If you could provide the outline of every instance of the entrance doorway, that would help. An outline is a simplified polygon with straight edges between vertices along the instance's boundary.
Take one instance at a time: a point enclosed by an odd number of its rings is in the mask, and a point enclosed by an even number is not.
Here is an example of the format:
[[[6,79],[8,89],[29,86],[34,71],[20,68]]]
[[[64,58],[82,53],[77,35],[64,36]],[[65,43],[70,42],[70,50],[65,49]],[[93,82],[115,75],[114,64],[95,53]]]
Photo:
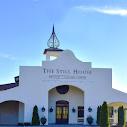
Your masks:
[[[69,102],[68,101],[60,100],[61,101],[56,101],[56,124],[68,124],[69,118],[68,120],[69,116]]]
[[[17,125],[19,123],[23,123],[24,121],[24,103],[17,101],[13,100],[10,100],[0,103],[0,126],[3,125]]]
[[[81,107],[81,111],[79,107],[79,112],[78,111],[78,106],[83,107],[84,105],[84,90],[83,92],[80,88],[70,85],[68,85],[64,84],[66,85],[61,85],[61,87],[58,86],[53,88],[49,90],[48,97],[48,107],[49,111],[48,114],[48,123],[51,124],[82,124],[84,123],[82,119],[84,119],[84,115],[83,110]],[[76,111],[75,113],[72,111],[73,107]],[[53,109],[54,110],[49,110],[51,109]],[[78,115],[78,113],[79,114],[79,118]],[[82,111],[82,115],[81,113]]]

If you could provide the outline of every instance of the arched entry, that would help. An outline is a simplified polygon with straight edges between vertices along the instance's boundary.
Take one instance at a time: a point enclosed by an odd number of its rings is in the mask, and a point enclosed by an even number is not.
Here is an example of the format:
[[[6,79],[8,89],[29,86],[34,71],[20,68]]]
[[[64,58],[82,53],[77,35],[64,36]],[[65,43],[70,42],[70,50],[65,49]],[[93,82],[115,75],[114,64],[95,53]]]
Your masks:
[[[69,114],[69,102],[64,100],[59,100],[61,101],[56,101],[56,123],[59,124],[68,124]]]
[[[23,123],[24,121],[24,103],[17,101],[16,101],[11,100],[7,101],[0,103],[0,125],[17,125],[19,123]]]
[[[127,103],[121,102],[113,102],[108,104],[109,110],[109,114],[110,124],[113,125],[117,125],[118,123],[118,108],[122,106],[123,106],[125,113],[125,119],[126,117],[125,121],[127,122]]]
[[[62,85],[53,88],[49,90],[48,97],[48,110],[49,108],[48,117],[48,123],[51,124],[83,124],[84,122],[84,91],[77,87],[70,85]]]

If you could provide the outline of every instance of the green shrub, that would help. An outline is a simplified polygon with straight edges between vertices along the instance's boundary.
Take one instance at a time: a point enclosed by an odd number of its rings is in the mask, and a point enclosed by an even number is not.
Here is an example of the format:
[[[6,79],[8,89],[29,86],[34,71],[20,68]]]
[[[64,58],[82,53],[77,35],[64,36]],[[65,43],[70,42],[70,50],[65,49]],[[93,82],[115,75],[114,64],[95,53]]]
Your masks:
[[[104,102],[102,105],[100,115],[100,127],[109,127],[110,126],[109,121],[109,114],[107,102]]]
[[[98,106],[97,109],[97,120],[96,122],[99,126],[100,124],[100,120],[101,110],[101,106]]]
[[[123,127],[125,127],[125,112],[123,106],[122,106],[118,108],[118,126]]]
[[[40,120],[38,112],[38,107],[35,105],[33,109],[32,121],[32,125],[40,125]]]

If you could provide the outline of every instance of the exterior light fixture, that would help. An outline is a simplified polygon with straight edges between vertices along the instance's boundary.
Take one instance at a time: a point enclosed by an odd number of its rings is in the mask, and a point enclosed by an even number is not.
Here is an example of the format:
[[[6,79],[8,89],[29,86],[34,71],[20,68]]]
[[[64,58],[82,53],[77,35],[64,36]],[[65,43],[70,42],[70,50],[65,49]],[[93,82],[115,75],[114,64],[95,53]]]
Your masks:
[[[15,83],[19,84],[19,76],[14,77],[15,79]]]
[[[92,112],[92,108],[90,106],[88,109],[88,112]]]
[[[49,110],[49,112],[53,112],[53,108],[52,106]]]
[[[74,114],[76,111],[76,110],[73,106],[72,111]]]
[[[42,112],[45,112],[45,107],[43,105],[42,110]]]

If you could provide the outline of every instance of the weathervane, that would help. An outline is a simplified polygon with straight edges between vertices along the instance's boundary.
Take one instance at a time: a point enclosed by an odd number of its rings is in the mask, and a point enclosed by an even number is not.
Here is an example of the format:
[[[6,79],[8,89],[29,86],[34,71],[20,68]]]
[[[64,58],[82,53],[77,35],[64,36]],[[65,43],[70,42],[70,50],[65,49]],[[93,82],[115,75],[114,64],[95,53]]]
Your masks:
[[[53,28],[52,33],[47,43],[48,47],[51,48],[58,48],[60,44],[58,39],[55,33],[54,26],[53,24]]]

